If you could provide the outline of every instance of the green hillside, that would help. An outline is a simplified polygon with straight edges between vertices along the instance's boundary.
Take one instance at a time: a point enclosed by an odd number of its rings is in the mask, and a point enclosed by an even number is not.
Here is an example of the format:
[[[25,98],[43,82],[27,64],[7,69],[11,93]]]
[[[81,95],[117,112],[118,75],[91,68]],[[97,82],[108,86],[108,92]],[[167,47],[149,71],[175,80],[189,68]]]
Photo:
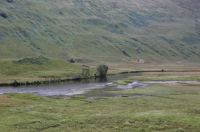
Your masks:
[[[200,53],[200,5],[198,0],[111,0],[0,0],[0,59],[11,59],[37,56],[42,55],[53,58],[65,59],[74,58],[81,61],[91,62],[100,61],[117,62],[127,60],[133,60],[139,57],[149,61],[147,62],[166,62],[189,61],[195,62],[199,61]]]

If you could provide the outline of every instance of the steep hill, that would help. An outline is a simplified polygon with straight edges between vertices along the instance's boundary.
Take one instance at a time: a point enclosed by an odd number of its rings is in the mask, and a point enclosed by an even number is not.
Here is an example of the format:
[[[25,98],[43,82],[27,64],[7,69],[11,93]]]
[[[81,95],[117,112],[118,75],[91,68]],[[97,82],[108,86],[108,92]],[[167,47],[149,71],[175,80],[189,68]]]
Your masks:
[[[0,59],[21,58],[29,56],[43,55],[48,57],[68,59],[71,58],[76,58],[81,61],[95,61],[99,60],[116,62],[126,60],[133,60],[138,57],[153,62],[157,61],[162,62],[192,61],[193,62],[200,61],[200,2],[197,0],[0,0]]]

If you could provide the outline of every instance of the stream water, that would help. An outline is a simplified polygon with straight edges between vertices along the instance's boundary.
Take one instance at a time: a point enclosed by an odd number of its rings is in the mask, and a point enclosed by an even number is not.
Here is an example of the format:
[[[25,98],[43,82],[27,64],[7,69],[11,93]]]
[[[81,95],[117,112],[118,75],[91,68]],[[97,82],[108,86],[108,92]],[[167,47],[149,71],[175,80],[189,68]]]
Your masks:
[[[127,74],[122,74],[118,75],[108,76],[107,80],[91,80],[66,82],[62,83],[52,84],[47,85],[31,86],[11,87],[13,86],[5,87],[0,87],[0,94],[11,93],[34,93],[43,96],[69,96],[87,93],[88,91],[98,89],[103,89],[111,86],[112,88],[121,89],[128,89],[140,87],[147,87],[148,85],[157,84],[164,84],[183,83],[200,83],[200,82],[194,81],[152,81],[138,82],[136,81],[127,85],[112,85],[112,82],[119,80],[123,80],[126,79],[131,76],[142,76],[142,74],[138,73],[131,73]]]
[[[0,94],[11,93],[33,93],[44,96],[63,96],[61,95],[68,96],[82,94],[90,90],[97,89],[102,89],[108,86],[107,85],[107,84],[111,84],[114,80],[115,81],[128,78],[129,77],[134,75],[135,76],[140,76],[140,74],[138,73],[132,73],[128,74],[124,74],[109,76],[108,75],[107,80],[93,80],[75,81],[67,82],[54,84],[44,85],[34,86],[30,86],[12,87],[13,86],[5,87],[0,87]]]

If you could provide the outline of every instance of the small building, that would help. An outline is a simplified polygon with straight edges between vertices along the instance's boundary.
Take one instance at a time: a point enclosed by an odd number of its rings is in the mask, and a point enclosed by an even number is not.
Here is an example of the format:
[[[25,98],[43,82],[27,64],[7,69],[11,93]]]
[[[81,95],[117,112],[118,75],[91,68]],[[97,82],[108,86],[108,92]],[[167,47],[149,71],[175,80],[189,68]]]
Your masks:
[[[136,62],[138,64],[144,64],[145,63],[144,59],[138,58]]]

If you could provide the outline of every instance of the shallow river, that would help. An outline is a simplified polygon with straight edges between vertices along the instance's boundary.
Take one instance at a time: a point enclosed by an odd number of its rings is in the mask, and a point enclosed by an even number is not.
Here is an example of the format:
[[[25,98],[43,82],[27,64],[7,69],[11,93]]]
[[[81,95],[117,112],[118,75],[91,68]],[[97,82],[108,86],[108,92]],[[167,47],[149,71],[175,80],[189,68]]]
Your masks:
[[[0,94],[11,93],[33,93],[44,96],[57,96],[62,95],[69,96],[73,95],[82,94],[90,90],[97,89],[102,89],[106,87],[107,85],[108,84],[114,81],[116,81],[122,79],[126,79],[126,78],[134,75],[136,76],[140,76],[140,74],[135,74],[132,73],[128,74],[124,74],[118,75],[108,76],[107,80],[91,80],[78,82],[78,81],[67,82],[54,84],[44,85],[34,86],[30,86],[12,87],[13,86],[5,87],[0,87]]]
[[[62,83],[52,84],[47,85],[31,86],[11,87],[13,86],[5,87],[0,87],[0,94],[11,93],[33,93],[44,96],[69,96],[87,93],[88,91],[98,89],[103,89],[109,86],[110,85],[112,85],[112,82],[119,80],[126,79],[131,76],[141,76],[141,74],[137,73],[132,73],[128,74],[124,74],[118,75],[108,76],[107,80],[96,80],[80,81],[82,82],[76,81]],[[112,86],[112,88],[121,89],[127,89],[141,87],[145,87],[149,85],[155,84],[159,84],[170,83],[170,84],[177,83],[200,83],[200,82],[192,81],[147,81],[140,83],[142,82],[135,82],[131,83],[126,86],[127,85],[122,85]]]

